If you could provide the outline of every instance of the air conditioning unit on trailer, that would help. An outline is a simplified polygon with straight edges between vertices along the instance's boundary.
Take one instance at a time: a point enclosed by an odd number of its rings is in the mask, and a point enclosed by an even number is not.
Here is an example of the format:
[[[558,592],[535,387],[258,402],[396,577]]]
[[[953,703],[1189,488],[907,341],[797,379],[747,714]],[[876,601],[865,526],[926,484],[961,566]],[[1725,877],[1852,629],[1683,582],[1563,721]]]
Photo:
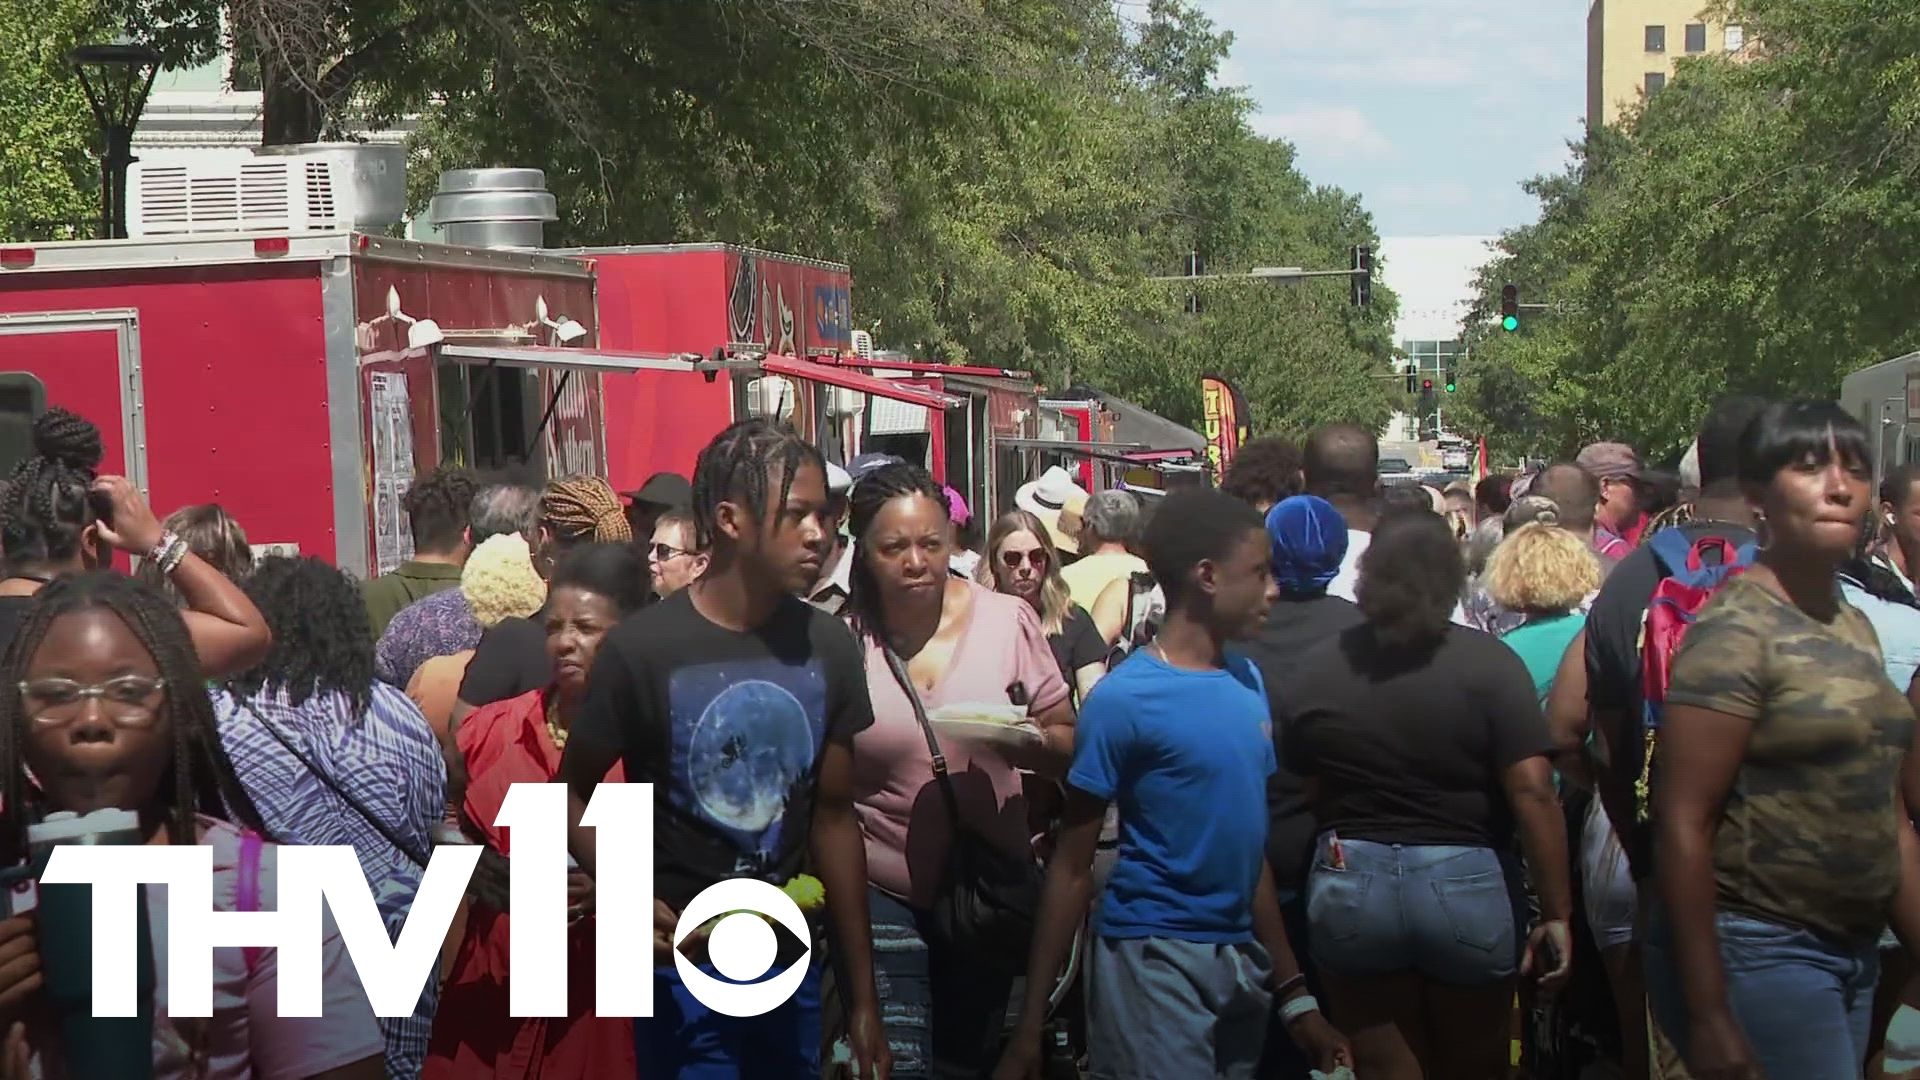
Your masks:
[[[150,153],[128,170],[128,235],[133,238],[241,232],[289,232],[382,231],[399,221],[404,207],[404,148],[399,146],[318,144],[311,146],[263,148],[250,155],[193,153],[167,155]]]

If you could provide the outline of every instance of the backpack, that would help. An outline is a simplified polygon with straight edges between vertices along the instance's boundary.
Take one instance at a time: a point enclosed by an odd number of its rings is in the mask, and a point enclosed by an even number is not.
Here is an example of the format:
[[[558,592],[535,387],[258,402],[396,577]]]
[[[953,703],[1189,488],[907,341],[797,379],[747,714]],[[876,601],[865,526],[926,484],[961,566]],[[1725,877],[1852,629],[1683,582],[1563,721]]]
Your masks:
[[[1134,651],[1151,642],[1165,616],[1165,598],[1150,573],[1141,572],[1130,574],[1126,610],[1119,636],[1110,648],[1107,660],[1109,671]]]
[[[1724,537],[1704,536],[1690,544],[1681,529],[1669,528],[1653,535],[1647,543],[1665,576],[1658,583],[1648,605],[1640,635],[1642,698],[1642,764],[1635,786],[1636,820],[1643,825],[1649,822],[1651,785],[1658,731],[1663,718],[1672,662],[1688,630],[1696,621],[1701,610],[1719,589],[1751,566],[1758,549],[1751,543],[1737,549]],[[1719,557],[1710,563],[1705,556],[1715,552]]]

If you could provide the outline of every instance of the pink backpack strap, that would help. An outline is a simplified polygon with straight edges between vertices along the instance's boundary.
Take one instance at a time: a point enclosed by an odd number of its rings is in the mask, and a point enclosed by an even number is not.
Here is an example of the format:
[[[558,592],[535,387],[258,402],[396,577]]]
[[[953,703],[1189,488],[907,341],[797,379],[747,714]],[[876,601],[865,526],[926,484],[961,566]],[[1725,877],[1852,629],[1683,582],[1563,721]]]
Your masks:
[[[237,872],[236,911],[256,911],[260,909],[260,871],[263,842],[259,834],[251,830],[244,830],[241,834]],[[263,950],[259,947],[243,947],[248,975],[252,976],[257,968],[259,957]]]

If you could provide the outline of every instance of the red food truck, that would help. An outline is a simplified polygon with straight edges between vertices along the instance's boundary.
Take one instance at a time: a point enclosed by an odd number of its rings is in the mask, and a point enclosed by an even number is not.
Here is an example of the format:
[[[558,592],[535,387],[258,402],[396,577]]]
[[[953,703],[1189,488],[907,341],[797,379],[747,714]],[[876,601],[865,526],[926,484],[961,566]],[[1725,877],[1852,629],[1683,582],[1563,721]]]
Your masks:
[[[163,513],[190,502],[219,501],[245,523],[256,542],[294,546],[363,576],[391,568],[411,553],[401,498],[414,474],[442,462],[529,466],[548,476],[607,469],[600,379],[662,368],[692,388],[714,372],[712,364],[590,351],[597,323],[593,268],[583,260],[545,253],[444,246],[347,232],[222,234],[0,247],[0,470],[30,451],[30,419],[49,402],[75,410],[101,425],[107,469],[129,475]]]
[[[30,421],[51,402],[80,412],[102,427],[107,471],[128,474],[162,513],[192,502],[219,501],[244,522],[255,542],[320,556],[357,575],[380,574],[412,554],[402,498],[415,474],[444,462],[489,468],[521,466],[545,476],[595,472],[630,491],[656,470],[690,471],[699,447],[737,416],[776,415],[811,433],[836,458],[856,450],[860,417],[873,397],[942,414],[969,401],[931,385],[884,379],[819,361],[852,335],[846,268],[717,244],[565,254],[442,245],[349,233],[231,233],[0,247],[0,473],[31,451]]]

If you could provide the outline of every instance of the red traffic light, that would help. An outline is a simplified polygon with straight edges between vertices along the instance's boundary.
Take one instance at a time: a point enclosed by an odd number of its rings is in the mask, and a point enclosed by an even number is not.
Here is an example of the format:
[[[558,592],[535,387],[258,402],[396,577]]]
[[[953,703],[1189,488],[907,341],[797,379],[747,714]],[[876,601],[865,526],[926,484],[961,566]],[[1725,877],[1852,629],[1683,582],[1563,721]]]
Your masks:
[[[1433,390],[1433,382],[1430,378],[1423,380],[1423,389],[1429,391]]]

